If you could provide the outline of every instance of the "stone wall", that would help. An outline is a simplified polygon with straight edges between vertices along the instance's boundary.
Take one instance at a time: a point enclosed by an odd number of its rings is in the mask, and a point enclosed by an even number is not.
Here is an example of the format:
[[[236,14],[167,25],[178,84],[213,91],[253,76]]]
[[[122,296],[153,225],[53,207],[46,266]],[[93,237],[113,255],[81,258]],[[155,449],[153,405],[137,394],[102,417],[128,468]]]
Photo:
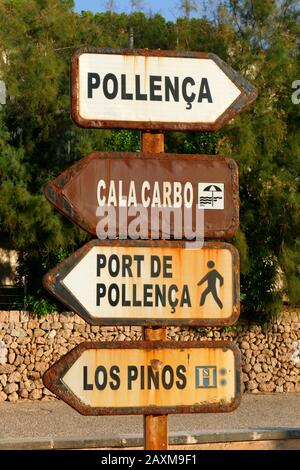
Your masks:
[[[7,400],[13,402],[23,399],[53,399],[53,395],[43,386],[41,379],[44,371],[62,356],[78,344],[85,340],[102,341],[123,341],[140,340],[142,336],[141,327],[102,327],[90,326],[77,315],[71,313],[55,314],[39,319],[27,313],[19,312],[0,312],[0,401]],[[300,310],[290,309],[267,328],[240,321],[238,325],[229,331],[222,329],[184,328],[174,327],[168,328],[168,339],[188,341],[226,339],[237,343],[242,351],[243,387],[246,392],[256,393],[263,392],[300,392]]]

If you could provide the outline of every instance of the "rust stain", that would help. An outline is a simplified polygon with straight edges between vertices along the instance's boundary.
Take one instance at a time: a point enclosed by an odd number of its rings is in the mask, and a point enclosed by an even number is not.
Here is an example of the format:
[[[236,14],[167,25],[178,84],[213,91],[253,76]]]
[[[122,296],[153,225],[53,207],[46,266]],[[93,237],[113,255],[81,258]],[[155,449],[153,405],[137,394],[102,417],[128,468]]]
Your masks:
[[[151,367],[155,370],[159,370],[163,367],[164,363],[158,359],[153,359],[150,361]]]

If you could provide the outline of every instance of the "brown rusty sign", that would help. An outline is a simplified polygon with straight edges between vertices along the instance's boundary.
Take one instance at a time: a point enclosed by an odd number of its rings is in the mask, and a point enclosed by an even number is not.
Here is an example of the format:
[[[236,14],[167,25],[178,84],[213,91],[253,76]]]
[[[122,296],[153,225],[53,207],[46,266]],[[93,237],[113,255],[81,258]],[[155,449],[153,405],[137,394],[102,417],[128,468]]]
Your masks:
[[[221,341],[201,342],[178,342],[140,341],[138,342],[88,342],[82,343],[62,358],[45,373],[43,379],[45,386],[60,398],[82,414],[87,415],[124,414],[157,414],[206,412],[220,412],[233,411],[240,403],[240,354],[238,348],[230,342]]]
[[[93,152],[69,168],[45,187],[45,194],[50,203],[66,216],[92,235],[104,238],[105,234],[110,238],[191,239],[198,237],[229,238],[235,234],[239,224],[238,172],[237,165],[234,160],[219,156],[133,153],[117,152],[113,153]]]
[[[214,54],[209,53],[147,50],[101,49],[90,47],[83,47],[74,54],[71,65],[72,73],[71,83],[72,103],[72,117],[76,124],[82,127],[101,128],[128,128],[145,130],[216,131],[238,114],[256,98],[256,90],[250,83]]]
[[[239,315],[239,256],[235,247],[226,243],[204,243],[201,248],[196,244],[186,244],[182,242],[148,241],[108,241],[92,240],[44,276],[44,286],[61,301],[91,324],[99,325],[190,325],[223,326],[234,324]]]

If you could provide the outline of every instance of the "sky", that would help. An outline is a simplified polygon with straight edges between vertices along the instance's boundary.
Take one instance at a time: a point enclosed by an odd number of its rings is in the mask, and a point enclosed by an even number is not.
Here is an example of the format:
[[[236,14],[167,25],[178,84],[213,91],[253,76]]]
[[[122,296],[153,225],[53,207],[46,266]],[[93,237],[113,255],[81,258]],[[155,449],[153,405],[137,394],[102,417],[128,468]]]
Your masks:
[[[144,6],[143,11],[146,13],[159,13],[167,19],[170,20],[175,20],[180,14],[178,7],[179,0],[141,0]],[[108,2],[105,0],[75,0],[75,11],[80,12],[83,10],[89,10],[93,12],[98,12],[107,10],[106,6]],[[118,13],[124,12],[129,14],[131,10],[130,0],[115,0],[116,9],[114,10]],[[206,3],[211,6],[211,5],[216,3],[216,0],[206,0],[206,2],[201,1],[197,1],[199,5]],[[203,7],[200,12],[204,13]],[[195,14],[190,15],[195,17]]]

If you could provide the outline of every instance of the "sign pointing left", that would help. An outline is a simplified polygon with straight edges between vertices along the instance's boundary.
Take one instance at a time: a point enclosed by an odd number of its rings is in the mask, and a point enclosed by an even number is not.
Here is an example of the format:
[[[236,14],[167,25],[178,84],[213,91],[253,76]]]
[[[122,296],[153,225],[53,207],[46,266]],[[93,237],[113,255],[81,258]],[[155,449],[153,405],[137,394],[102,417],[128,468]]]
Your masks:
[[[47,274],[44,279],[44,286],[60,300],[90,323],[97,325],[128,324],[153,325],[188,325],[223,326],[231,325],[237,320],[239,313],[239,258],[237,250],[231,245],[226,243],[205,243],[203,247],[186,248],[184,243],[175,241],[170,242],[93,240],[87,244]]]
[[[199,342],[179,342],[139,341],[137,342],[85,342],[80,344],[51,367],[44,375],[43,380],[46,387],[83,415],[125,414],[152,414],[233,411],[240,403],[240,354],[238,348],[230,342],[221,341]]]
[[[102,225],[106,226],[106,215],[109,214],[109,224],[113,233],[110,238],[134,238],[128,235],[128,228],[135,217],[140,216],[142,210],[147,217],[143,217],[143,225],[140,229],[140,238],[163,238],[166,234],[177,239],[187,238],[187,233],[195,233],[203,230],[204,237],[215,238],[230,238],[236,233],[239,221],[238,182],[238,170],[235,161],[226,157],[207,155],[189,155],[116,152],[93,152],[66,170],[45,187],[45,195],[52,205],[72,221],[94,236]],[[198,224],[197,219],[203,220],[203,224]],[[152,236],[155,231],[158,236]],[[200,212],[204,216],[200,219]]]

